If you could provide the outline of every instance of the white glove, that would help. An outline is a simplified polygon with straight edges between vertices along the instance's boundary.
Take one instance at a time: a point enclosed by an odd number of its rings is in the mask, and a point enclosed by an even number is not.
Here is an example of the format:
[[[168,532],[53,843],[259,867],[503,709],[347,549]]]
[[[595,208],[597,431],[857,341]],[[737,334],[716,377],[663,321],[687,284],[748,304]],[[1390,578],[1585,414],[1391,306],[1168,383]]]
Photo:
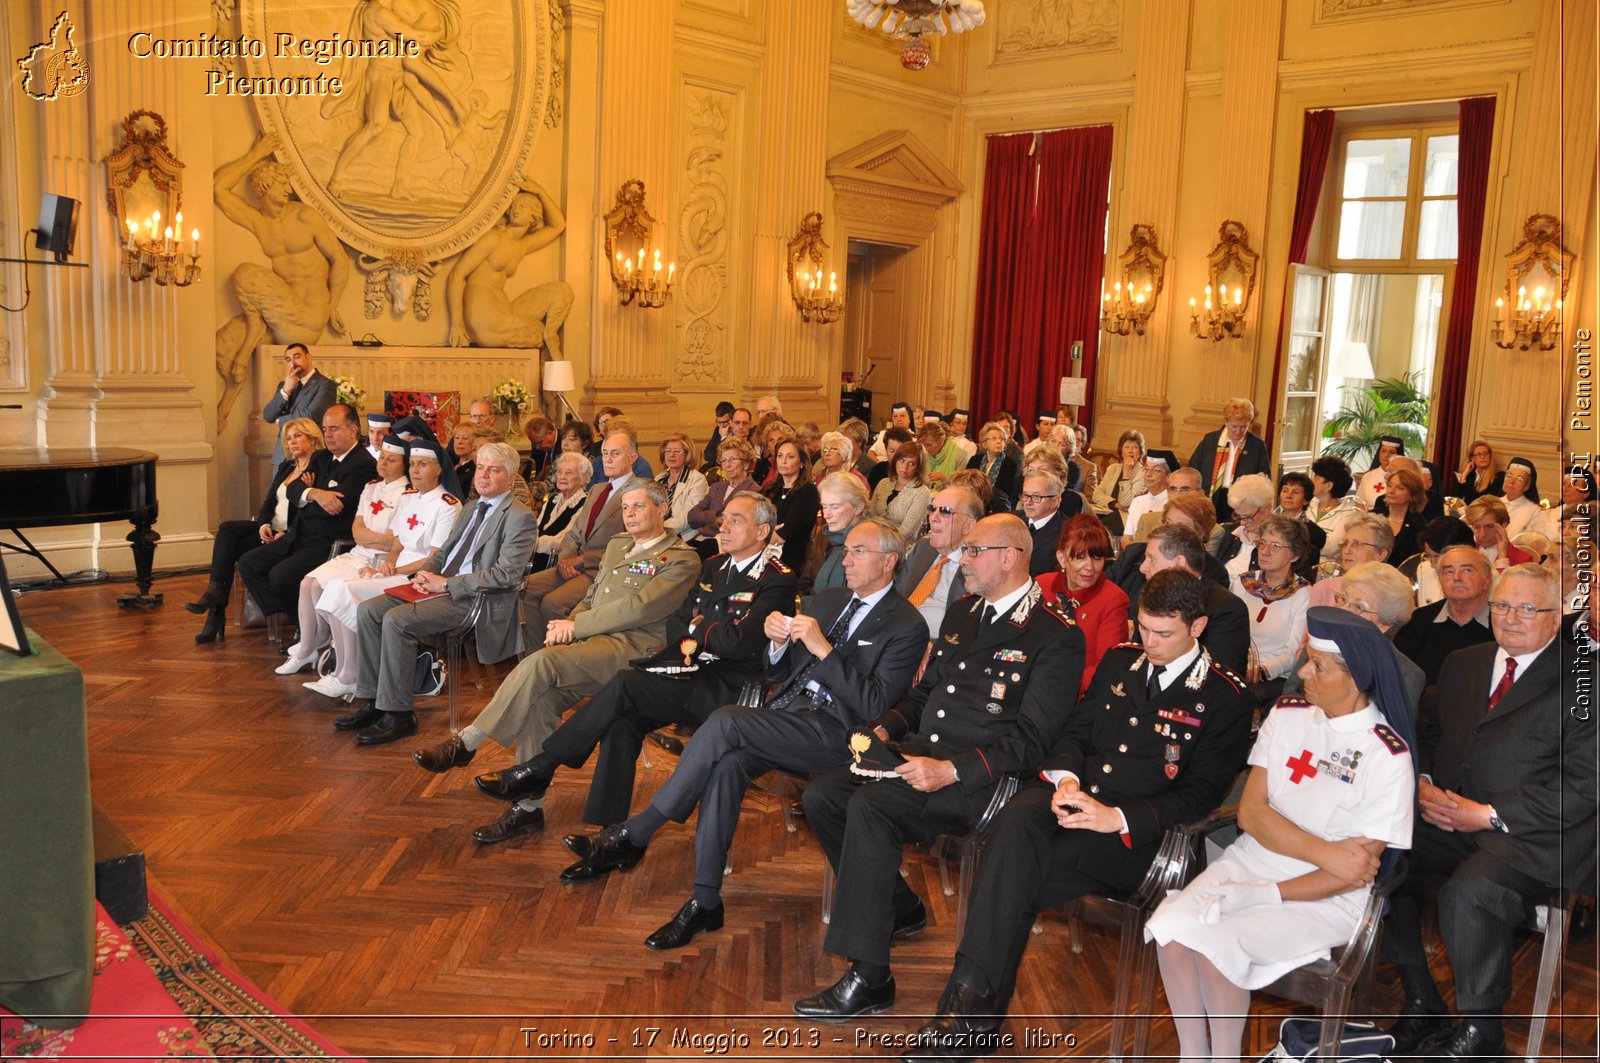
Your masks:
[[[1217,924],[1223,916],[1256,906],[1281,904],[1282,900],[1277,884],[1271,883],[1230,883],[1220,884],[1201,893],[1199,899],[1201,921],[1208,924]]]

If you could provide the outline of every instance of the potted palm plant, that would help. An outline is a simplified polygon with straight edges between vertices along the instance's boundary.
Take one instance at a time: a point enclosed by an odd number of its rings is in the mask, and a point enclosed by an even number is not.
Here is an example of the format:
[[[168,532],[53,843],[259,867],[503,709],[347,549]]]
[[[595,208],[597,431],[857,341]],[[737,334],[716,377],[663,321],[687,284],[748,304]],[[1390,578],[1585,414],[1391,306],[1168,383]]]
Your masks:
[[[1330,417],[1324,425],[1322,454],[1343,458],[1354,469],[1365,468],[1376,454],[1381,436],[1392,435],[1405,440],[1407,454],[1422,455],[1427,439],[1430,398],[1419,386],[1420,374],[1410,373],[1397,378],[1380,379],[1368,385],[1343,387],[1344,405]]]

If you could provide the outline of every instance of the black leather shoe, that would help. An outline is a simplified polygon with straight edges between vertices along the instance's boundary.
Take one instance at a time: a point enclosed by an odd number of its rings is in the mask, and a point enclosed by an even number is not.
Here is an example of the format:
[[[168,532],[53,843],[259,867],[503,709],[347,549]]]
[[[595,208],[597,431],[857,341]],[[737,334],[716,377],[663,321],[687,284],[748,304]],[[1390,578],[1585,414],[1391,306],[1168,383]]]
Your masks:
[[[526,764],[518,764],[502,771],[491,772],[476,777],[473,782],[481,792],[493,797],[513,801],[523,798],[537,799],[544,796],[552,779],[542,776]]]
[[[926,929],[928,922],[927,912],[924,903],[919,899],[914,907],[895,914],[892,935],[892,939],[908,939],[916,936]]]
[[[358,731],[356,737],[358,744],[365,745],[378,745],[392,742],[415,733],[418,728],[417,718],[413,712],[402,713],[382,712],[379,720]]]
[[[1501,1063],[1507,1047],[1503,1035],[1491,1035],[1470,1021],[1464,1021],[1458,1025],[1448,1038],[1431,1054],[1431,1058],[1446,1059],[1469,1059],[1481,1063]]]
[[[720,905],[714,908],[702,908],[692,897],[678,911],[671,920],[645,939],[644,945],[652,950],[667,950],[679,948],[688,944],[698,932],[720,930],[724,924],[724,908]]]
[[[981,994],[963,983],[952,983],[945,989],[938,1003],[936,1017],[921,1027],[916,1035],[917,1043],[900,1057],[913,1063],[947,1063],[970,1060],[991,1054],[999,1047],[999,1027],[1002,1020],[993,997]]]
[[[473,837],[480,844],[494,844],[506,841],[512,838],[542,830],[545,824],[543,809],[525,810],[516,805],[512,805],[494,822],[474,830]]]
[[[201,631],[193,638],[197,644],[205,644],[226,638],[226,614],[224,605],[215,605],[209,610],[206,621]]]
[[[1390,1054],[1394,1056],[1410,1056],[1428,1052],[1449,1036],[1453,1029],[1453,1025],[1448,1014],[1431,1011],[1418,1000],[1407,1000],[1397,1016],[1396,1020],[1387,1032],[1395,1039],[1395,1045]]]
[[[622,825],[612,825],[594,834],[565,836],[564,843],[582,859],[562,872],[560,881],[572,883],[591,881],[612,870],[628,870],[637,865],[644,857],[646,850],[631,843]]]
[[[793,1009],[796,1015],[824,1022],[842,1022],[858,1016],[882,1012],[892,1007],[895,999],[895,981],[892,974],[879,986],[868,986],[853,964],[836,983],[821,993],[797,1001]]]
[[[462,767],[470,763],[475,755],[475,751],[467,749],[458,735],[451,738],[435,746],[414,751],[413,759],[423,769],[432,773],[444,773],[453,768]]]
[[[376,723],[385,714],[378,710],[373,702],[369,701],[353,712],[335,718],[333,725],[335,729],[340,731],[359,730]]]

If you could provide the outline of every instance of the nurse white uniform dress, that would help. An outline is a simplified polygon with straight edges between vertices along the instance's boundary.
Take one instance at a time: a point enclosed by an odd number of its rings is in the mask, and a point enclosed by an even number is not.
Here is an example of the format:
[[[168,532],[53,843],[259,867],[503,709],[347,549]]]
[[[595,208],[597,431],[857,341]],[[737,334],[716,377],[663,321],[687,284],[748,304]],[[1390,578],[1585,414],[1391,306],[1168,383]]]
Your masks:
[[[1303,829],[1328,841],[1364,836],[1400,848],[1410,848],[1413,822],[1415,777],[1410,750],[1371,703],[1351,714],[1333,719],[1301,697],[1281,697],[1264,722],[1248,762],[1266,772],[1269,806]],[[1269,850],[1250,835],[1243,835],[1181,892],[1172,892],[1148,920],[1146,934],[1164,946],[1174,940],[1204,955],[1231,983],[1254,990],[1309,962],[1328,956],[1331,948],[1345,943],[1361,917],[1371,886],[1322,899],[1257,905],[1219,916],[1216,900],[1204,895],[1221,883],[1280,883],[1317,869],[1314,865]]]
[[[380,534],[388,531],[402,496],[409,488],[406,478],[402,476],[390,482],[375,480],[363,489],[358,506],[358,517],[369,531]],[[360,568],[376,564],[382,557],[381,553],[369,547],[358,546],[320,565],[308,575],[324,589],[337,582],[355,578]]]
[[[449,536],[461,508],[459,500],[445,491],[440,485],[424,494],[409,488],[403,493],[389,528],[400,541],[401,549],[395,563],[398,568],[423,560],[430,551],[441,547]],[[380,594],[387,588],[409,582],[411,576],[399,575],[387,577],[354,578],[330,585],[316,604],[319,613],[351,630],[355,629],[357,611],[360,604]]]

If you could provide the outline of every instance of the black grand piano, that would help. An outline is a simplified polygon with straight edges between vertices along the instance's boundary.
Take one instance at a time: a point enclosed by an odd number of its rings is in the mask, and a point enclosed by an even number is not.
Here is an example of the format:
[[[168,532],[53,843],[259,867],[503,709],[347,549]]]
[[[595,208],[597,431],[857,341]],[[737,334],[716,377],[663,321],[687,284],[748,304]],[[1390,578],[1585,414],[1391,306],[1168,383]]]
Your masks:
[[[0,448],[0,528],[14,534],[21,544],[0,540],[0,550],[10,550],[37,558],[63,583],[65,579],[45,555],[26,538],[21,529],[127,521],[135,526],[127,536],[135,562],[137,593],[118,597],[118,605],[149,608],[162,603],[163,594],[150,595],[155,544],[161,538],[153,528],[158,512],[155,454],[133,449],[111,448]]]

